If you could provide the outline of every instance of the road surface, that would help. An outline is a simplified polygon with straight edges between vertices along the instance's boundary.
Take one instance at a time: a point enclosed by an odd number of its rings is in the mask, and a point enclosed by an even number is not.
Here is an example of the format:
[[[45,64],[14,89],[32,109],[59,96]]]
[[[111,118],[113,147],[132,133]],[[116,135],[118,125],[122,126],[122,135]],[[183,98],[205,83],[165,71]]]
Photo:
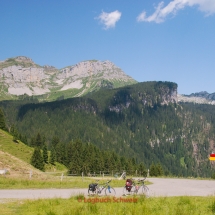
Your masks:
[[[215,180],[208,180],[186,179],[162,178],[148,178],[147,180],[154,184],[148,185],[150,192],[150,197],[163,196],[167,197],[172,196],[211,196],[215,196]],[[26,189],[12,190],[0,189],[0,200],[5,199],[33,199],[54,198],[69,198],[76,195],[81,194],[87,195],[87,188],[85,189]],[[123,195],[123,187],[119,188],[115,188],[116,192],[116,196],[119,197]]]

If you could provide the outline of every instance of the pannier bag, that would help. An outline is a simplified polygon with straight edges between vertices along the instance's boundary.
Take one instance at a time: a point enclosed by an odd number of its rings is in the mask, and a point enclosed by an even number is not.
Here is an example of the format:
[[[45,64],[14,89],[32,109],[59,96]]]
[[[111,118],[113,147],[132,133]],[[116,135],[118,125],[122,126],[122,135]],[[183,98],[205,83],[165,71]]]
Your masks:
[[[97,184],[93,183],[94,184],[89,184],[89,190],[94,192],[96,189]]]
[[[132,180],[131,179],[127,179],[126,182],[126,190],[130,191],[132,187]]]

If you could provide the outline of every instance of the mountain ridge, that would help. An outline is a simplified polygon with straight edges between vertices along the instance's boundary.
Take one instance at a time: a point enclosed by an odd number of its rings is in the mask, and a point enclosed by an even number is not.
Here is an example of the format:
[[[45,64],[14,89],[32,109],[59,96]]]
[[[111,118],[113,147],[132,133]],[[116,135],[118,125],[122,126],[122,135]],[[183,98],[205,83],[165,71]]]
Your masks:
[[[32,96],[33,95],[47,95],[46,98],[51,96],[49,94],[59,93],[61,97],[65,94],[61,91],[68,91],[69,89],[68,97],[76,97],[81,96],[93,91],[96,91],[101,88],[115,88],[132,84],[137,83],[134,79],[127,75],[118,67],[109,61],[101,61],[95,60],[83,61],[71,66],[67,66],[61,69],[58,69],[50,65],[41,66],[37,64],[30,58],[23,56],[19,56],[14,58],[10,58],[0,62],[0,97],[13,98],[17,96],[24,95]]]
[[[178,101],[181,102],[188,102],[200,104],[208,104],[215,105],[215,93],[211,93],[211,94],[206,91],[200,91],[202,92],[192,93],[189,95],[182,94],[178,94]]]
[[[35,63],[31,58],[24,56],[18,56],[13,58],[9,58],[3,61],[0,61],[0,100],[22,99],[31,96],[37,97],[39,101],[50,101],[83,96],[89,93],[97,91],[104,88],[111,89],[121,87],[138,83],[138,82],[131,77],[127,75],[118,67],[110,61],[87,60],[79,62],[74,65],[67,66],[60,69],[50,65],[46,65],[42,66]],[[194,93],[189,94],[191,95],[177,94],[177,100],[180,102],[188,102],[200,104],[208,104],[215,105],[215,93],[209,93],[205,91]]]

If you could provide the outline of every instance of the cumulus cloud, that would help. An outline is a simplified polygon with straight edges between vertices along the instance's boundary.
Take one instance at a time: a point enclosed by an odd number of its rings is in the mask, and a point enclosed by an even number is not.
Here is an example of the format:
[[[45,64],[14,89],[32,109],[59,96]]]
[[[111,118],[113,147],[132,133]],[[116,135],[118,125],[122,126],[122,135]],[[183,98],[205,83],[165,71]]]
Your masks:
[[[114,28],[116,24],[116,22],[120,20],[121,16],[121,12],[120,12],[117,10],[109,13],[103,12],[96,18],[99,19],[102,24],[103,24],[105,29]]]
[[[215,0],[172,0],[168,5],[164,6],[164,2],[160,2],[156,8],[155,6],[155,12],[151,15],[147,17],[146,14],[146,12],[144,11],[137,17],[137,21],[140,22],[144,21],[147,22],[153,22],[160,23],[164,21],[167,16],[171,14],[174,15],[180,10],[188,6],[192,7],[193,6],[197,6],[198,9],[203,12],[208,16],[214,14],[215,12]]]

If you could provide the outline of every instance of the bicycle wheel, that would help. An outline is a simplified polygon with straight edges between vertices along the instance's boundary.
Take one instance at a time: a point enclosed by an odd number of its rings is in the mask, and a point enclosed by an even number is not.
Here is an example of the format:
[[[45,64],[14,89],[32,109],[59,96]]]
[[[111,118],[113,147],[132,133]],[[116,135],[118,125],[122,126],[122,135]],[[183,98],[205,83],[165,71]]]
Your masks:
[[[130,190],[129,192],[126,188],[126,185],[123,189],[123,196],[125,196],[130,195]]]
[[[105,188],[105,195],[108,196],[115,196],[116,194],[115,189],[113,187],[107,186],[109,187]]]
[[[133,185],[130,191],[126,189],[126,185],[123,189],[123,194],[124,196],[131,195],[135,195],[136,193],[135,185],[134,187]]]
[[[142,194],[146,196],[148,199],[149,195],[149,188],[147,186],[143,185],[142,188]]]
[[[97,194],[97,189],[94,191],[93,191],[89,189],[88,190],[88,195],[91,196],[92,196]]]
[[[99,196],[103,195],[102,194],[103,186],[98,186],[96,189],[96,194]]]

